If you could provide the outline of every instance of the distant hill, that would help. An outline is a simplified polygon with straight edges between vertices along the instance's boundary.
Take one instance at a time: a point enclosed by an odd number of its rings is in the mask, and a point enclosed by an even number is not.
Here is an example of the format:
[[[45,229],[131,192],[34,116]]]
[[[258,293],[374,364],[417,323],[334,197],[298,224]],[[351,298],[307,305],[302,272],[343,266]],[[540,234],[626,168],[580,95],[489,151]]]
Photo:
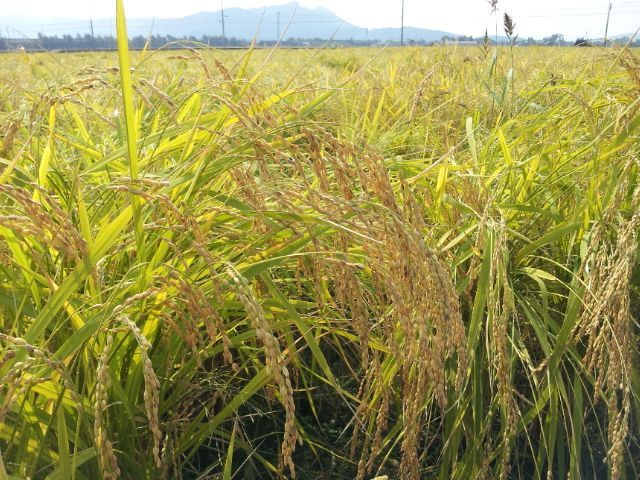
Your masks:
[[[368,29],[351,24],[343,20],[332,12],[324,8],[307,8],[294,3],[249,9],[235,8],[225,9],[225,32],[227,37],[250,40],[257,34],[259,40],[275,40],[291,20],[290,24],[285,34],[285,38],[314,38],[342,40],[361,40],[400,41],[400,28],[386,28]],[[192,36],[200,37],[204,35],[217,36],[222,34],[221,12],[204,12],[180,18],[128,18],[128,32],[130,37],[153,34],[170,35],[181,38]],[[90,33],[89,21],[69,19],[38,17],[0,17],[0,35],[14,38],[27,37],[35,37],[40,33],[50,36],[85,34]],[[406,41],[438,41],[445,35],[455,36],[449,32],[411,27],[405,27],[405,37]],[[115,19],[95,19],[93,23],[95,35],[113,35],[115,31]]]

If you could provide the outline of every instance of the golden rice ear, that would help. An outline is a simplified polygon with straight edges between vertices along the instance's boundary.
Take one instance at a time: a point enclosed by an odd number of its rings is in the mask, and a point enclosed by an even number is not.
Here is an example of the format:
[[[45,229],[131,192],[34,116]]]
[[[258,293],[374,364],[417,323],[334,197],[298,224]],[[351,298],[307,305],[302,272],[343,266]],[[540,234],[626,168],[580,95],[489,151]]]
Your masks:
[[[286,417],[284,429],[284,433],[279,460],[279,470],[282,475],[285,466],[289,471],[289,475],[294,480],[296,476],[296,471],[293,456],[298,441],[299,435],[296,425],[295,407],[293,389],[286,361],[281,353],[279,343],[273,333],[262,308],[255,296],[251,287],[246,280],[232,265],[228,265],[227,272],[232,281],[232,285],[237,296],[244,306],[248,319],[256,333],[256,339],[262,344],[265,357],[265,364],[268,375],[274,379],[279,395],[279,400],[284,408]]]
[[[105,344],[99,359],[96,371],[96,382],[94,412],[94,434],[95,444],[101,472],[103,480],[117,480],[120,476],[120,471],[116,455],[114,454],[113,445],[107,434],[108,430],[106,424],[106,413],[108,406],[110,379],[108,363],[114,337],[109,333],[106,338]]]
[[[625,461],[625,445],[629,432],[629,418],[631,414],[631,373],[635,367],[630,352],[634,351],[634,322],[630,298],[633,271],[637,264],[638,254],[638,232],[640,228],[640,183],[635,186],[631,201],[631,214],[626,218],[615,220],[613,216],[618,216],[627,186],[628,176],[625,176],[601,222],[593,231],[590,244],[581,270],[585,272],[585,291],[582,314],[576,327],[575,336],[586,338],[587,347],[583,362],[595,377],[594,402],[604,398],[607,408],[609,422],[608,433],[609,449],[607,455],[612,480],[622,478]],[[608,239],[609,221],[618,226],[613,240]],[[627,165],[627,171],[633,167],[634,162]]]
[[[143,395],[145,408],[150,430],[153,434],[154,442],[152,452],[156,467],[161,468],[162,462],[160,455],[161,444],[163,436],[159,424],[159,407],[160,383],[153,368],[149,355],[152,345],[142,333],[138,326],[126,316],[118,318],[126,327],[130,329],[139,345],[143,363],[144,391]]]

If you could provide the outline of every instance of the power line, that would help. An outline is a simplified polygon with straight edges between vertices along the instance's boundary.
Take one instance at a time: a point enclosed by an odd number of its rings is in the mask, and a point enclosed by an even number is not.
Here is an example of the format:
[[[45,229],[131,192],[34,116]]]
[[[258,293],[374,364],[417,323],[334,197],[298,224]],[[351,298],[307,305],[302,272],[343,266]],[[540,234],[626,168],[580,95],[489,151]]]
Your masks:
[[[29,30],[37,29],[41,31],[60,30],[74,30],[74,29],[87,31],[87,23],[81,21],[63,22],[58,24],[37,26],[22,25],[22,29]],[[582,17],[604,17],[608,14],[605,11],[600,13],[568,14],[560,14],[518,15],[518,18],[529,18]],[[189,27],[210,25],[206,21],[184,23],[176,19],[175,21],[156,21],[156,27],[159,28],[182,26]],[[251,24],[256,25],[260,24],[277,25],[277,18],[273,20],[264,20],[261,22],[258,20],[234,20],[225,16],[225,24]],[[317,24],[336,25],[344,22],[338,19],[328,20],[297,20],[294,18],[291,22],[292,25],[302,24],[301,25]],[[640,13],[640,9],[617,11],[612,8],[610,16],[614,16]],[[468,19],[477,19],[484,17],[475,16],[459,15],[459,18]],[[142,28],[136,25],[129,28],[133,29]],[[96,28],[95,21],[94,23],[94,29]]]
[[[545,18],[568,17],[603,17],[609,14],[601,12],[600,13],[568,14],[542,15],[518,15],[517,19],[518,18]],[[612,10],[610,14],[612,16],[623,15],[635,13],[640,13],[640,10],[616,11]]]

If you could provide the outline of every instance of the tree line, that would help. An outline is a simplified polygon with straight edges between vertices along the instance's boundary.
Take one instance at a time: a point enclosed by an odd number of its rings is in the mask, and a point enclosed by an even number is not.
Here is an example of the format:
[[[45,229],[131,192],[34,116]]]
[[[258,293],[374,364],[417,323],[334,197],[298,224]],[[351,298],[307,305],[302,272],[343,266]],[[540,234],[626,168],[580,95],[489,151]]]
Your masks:
[[[14,39],[0,38],[0,51],[23,50],[33,51],[82,50],[111,50],[116,48],[116,38],[112,36],[73,35],[53,36],[40,34],[35,38]],[[248,47],[251,42],[246,40],[233,37],[214,36],[190,37],[177,37],[170,35],[152,35],[148,37],[137,36],[130,39],[130,49],[143,49],[148,42],[150,48],[155,49],[163,47],[172,48],[181,48],[185,42],[193,44],[199,44],[217,47]],[[556,34],[537,40],[531,37],[517,41],[518,45],[568,46],[573,45],[596,45],[602,42],[579,39],[574,42],[565,40],[563,34]],[[440,43],[462,42],[483,44],[483,37],[461,36],[444,36],[440,42],[436,42],[420,40],[409,40],[405,43],[412,45],[430,45]],[[287,38],[280,43],[284,46],[319,46],[327,43],[327,39],[315,38]],[[370,46],[385,43],[377,39],[364,40],[332,40],[329,44],[333,46]],[[276,42],[271,40],[258,41],[257,46],[273,46]],[[616,43],[623,44],[628,42],[628,38],[617,38]],[[640,46],[640,39],[635,39],[632,46]],[[497,44],[509,44],[499,37]],[[495,39],[490,39],[490,43],[495,43]]]

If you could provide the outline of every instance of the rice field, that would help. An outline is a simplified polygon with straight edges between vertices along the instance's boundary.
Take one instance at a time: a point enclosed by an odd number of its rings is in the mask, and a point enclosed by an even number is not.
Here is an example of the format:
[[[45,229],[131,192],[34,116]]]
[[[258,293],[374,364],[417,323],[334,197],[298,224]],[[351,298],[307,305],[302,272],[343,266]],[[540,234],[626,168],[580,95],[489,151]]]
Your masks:
[[[81,54],[15,53],[0,56],[0,479],[374,479],[634,479],[640,476],[640,378],[638,367],[640,188],[640,56],[629,49],[431,47],[421,48],[220,51],[193,49],[129,52],[120,31],[120,53]]]

